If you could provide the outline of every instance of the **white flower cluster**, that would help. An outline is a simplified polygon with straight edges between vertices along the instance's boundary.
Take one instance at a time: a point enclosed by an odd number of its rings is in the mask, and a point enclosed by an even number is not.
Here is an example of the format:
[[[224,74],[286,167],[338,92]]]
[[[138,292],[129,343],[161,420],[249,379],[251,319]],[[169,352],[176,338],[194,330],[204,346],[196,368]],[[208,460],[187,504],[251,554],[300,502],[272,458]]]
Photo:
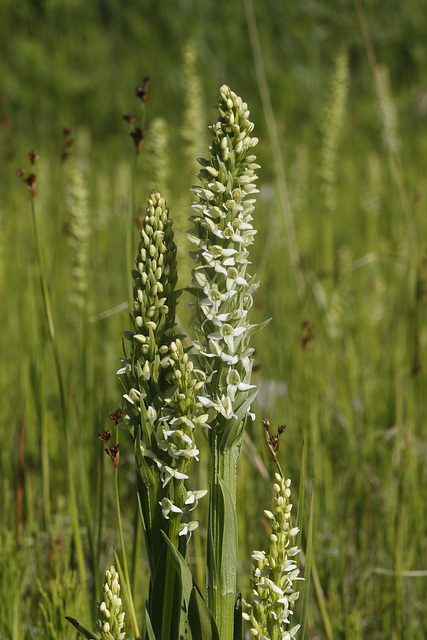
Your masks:
[[[187,469],[193,459],[198,460],[199,452],[195,444],[194,431],[197,425],[205,425],[208,416],[201,414],[202,405],[197,399],[197,393],[205,381],[205,373],[195,369],[179,338],[174,336],[176,297],[175,287],[177,282],[176,247],[173,238],[172,222],[164,199],[157,193],[153,193],[148,201],[147,212],[143,220],[136,264],[136,268],[133,272],[134,284],[134,308],[132,316],[133,332],[125,332],[125,337],[132,343],[130,354],[121,360],[124,366],[117,372],[121,377],[124,389],[124,422],[134,439],[138,439],[142,455],[149,466],[157,468],[160,481],[160,492],[157,499],[166,519],[181,517],[184,512],[195,508],[197,501],[207,491],[187,492],[182,482],[188,478]],[[181,525],[180,536],[190,532],[197,526],[196,521]]]
[[[117,573],[113,565],[105,574],[105,581],[102,594],[103,600],[98,606],[98,627],[100,630],[102,640],[124,640],[126,633],[122,631],[124,624],[125,612],[122,611],[122,601],[120,597],[120,586]]]
[[[209,414],[209,422],[215,418],[217,429],[225,428],[226,421],[236,417],[237,410],[241,408],[238,418],[242,419],[249,411],[248,392],[255,387],[250,384],[253,349],[247,347],[249,336],[258,328],[248,324],[247,315],[252,303],[252,294],[258,286],[247,272],[248,250],[256,232],[252,226],[256,175],[255,170],[259,168],[252,150],[259,140],[251,135],[254,125],[250,120],[246,103],[226,86],[222,86],[218,97],[219,119],[211,128],[214,138],[209,149],[209,160],[198,159],[203,168],[198,175],[203,185],[192,189],[198,200],[193,206],[194,214],[190,219],[195,225],[188,238],[198,247],[192,254],[197,265],[193,272],[193,281],[189,289],[197,298],[193,308],[195,312],[193,320],[197,335],[196,345],[209,376],[209,397],[203,396],[198,398]]]
[[[264,511],[265,516],[269,519],[272,530],[270,537],[270,551],[268,555],[263,551],[254,551],[252,557],[254,566],[253,573],[251,603],[247,604],[250,613],[244,613],[243,617],[251,623],[250,634],[260,640],[290,640],[295,638],[301,625],[290,626],[294,603],[299,598],[299,592],[294,590],[293,583],[298,580],[302,580],[296,559],[300,549],[292,544],[294,538],[300,530],[296,527],[292,527],[291,518],[292,505],[289,501],[291,493],[290,488],[291,483],[290,479],[285,480],[280,474],[275,473],[274,494],[275,512]]]
[[[172,370],[169,377],[169,382],[173,385],[174,391],[172,395],[164,399],[165,404],[162,417],[158,422],[158,426],[155,433],[158,455],[149,449],[144,450],[144,455],[152,459],[159,469],[163,487],[166,487],[170,480],[174,477],[173,490],[173,501],[170,496],[163,498],[160,504],[163,515],[166,519],[192,511],[197,505],[199,499],[206,495],[207,490],[187,491],[181,482],[188,478],[187,471],[192,459],[198,460],[199,451],[196,446],[194,433],[197,426],[206,426],[207,414],[200,414],[201,404],[197,402],[196,394],[205,381],[205,375],[201,371],[194,369],[193,362],[189,359],[180,339],[176,338],[170,345],[170,354],[169,363]],[[190,534],[198,525],[198,521],[191,521],[180,525],[179,535]]]

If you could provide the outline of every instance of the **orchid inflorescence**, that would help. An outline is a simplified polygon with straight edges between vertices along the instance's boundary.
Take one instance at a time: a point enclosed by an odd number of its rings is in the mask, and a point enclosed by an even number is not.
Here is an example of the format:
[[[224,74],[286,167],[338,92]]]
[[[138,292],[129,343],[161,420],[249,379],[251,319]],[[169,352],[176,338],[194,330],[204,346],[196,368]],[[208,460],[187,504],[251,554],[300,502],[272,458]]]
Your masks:
[[[252,295],[258,286],[247,272],[249,249],[256,232],[251,224],[255,201],[252,196],[257,192],[255,170],[259,168],[252,150],[259,140],[251,135],[254,125],[250,120],[246,103],[226,86],[221,86],[218,101],[219,119],[211,128],[214,138],[209,149],[209,160],[199,159],[202,168],[198,175],[203,185],[192,189],[198,200],[192,207],[194,212],[190,219],[195,226],[188,236],[196,248],[193,254],[196,264],[193,274],[193,281],[189,289],[196,297],[193,321],[197,337],[195,343],[209,379],[209,386],[199,399],[209,414],[209,421],[216,420],[216,430],[222,431],[248,397],[248,392],[255,388],[250,383],[253,349],[248,347],[249,336],[258,328],[248,324],[247,314],[253,302]],[[249,412],[250,402],[243,407],[243,419]]]
[[[299,598],[299,592],[294,590],[294,581],[302,580],[296,559],[301,549],[294,545],[294,539],[300,530],[292,525],[291,516],[292,505],[290,501],[291,491],[291,479],[284,479],[278,472],[275,476],[276,482],[273,486],[275,507],[274,512],[265,509],[264,514],[271,526],[270,547],[268,554],[263,551],[254,551],[252,555],[253,565],[253,572],[251,602],[247,603],[248,613],[243,613],[244,618],[250,622],[251,626],[250,634],[260,640],[290,640],[295,638],[301,625],[291,626],[294,602]]]
[[[161,482],[161,488],[158,503],[165,519],[175,518],[194,508],[199,500],[207,491],[187,491],[182,482],[188,478],[187,471],[192,459],[198,459],[198,450],[195,443],[194,432],[197,425],[206,425],[207,415],[199,411],[202,407],[195,396],[205,380],[204,372],[195,369],[181,340],[174,332],[176,299],[175,287],[177,282],[176,251],[172,227],[165,201],[158,193],[153,193],[148,200],[147,209],[141,228],[136,268],[133,272],[134,286],[134,308],[131,317],[134,331],[125,333],[125,337],[131,342],[131,353],[122,359],[123,366],[119,371],[125,391],[123,398],[125,403],[124,422],[133,438],[137,441],[148,468],[157,467]],[[180,525],[180,536],[189,533],[197,526],[196,521]]]

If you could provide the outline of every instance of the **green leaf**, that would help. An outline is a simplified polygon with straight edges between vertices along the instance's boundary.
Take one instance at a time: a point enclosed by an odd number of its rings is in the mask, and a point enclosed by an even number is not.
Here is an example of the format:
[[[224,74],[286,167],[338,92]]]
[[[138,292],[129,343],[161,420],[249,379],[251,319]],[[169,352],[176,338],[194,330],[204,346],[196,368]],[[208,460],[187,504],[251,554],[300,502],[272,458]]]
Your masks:
[[[160,637],[163,615],[163,604],[165,585],[165,577],[167,554],[167,546],[156,528],[156,534],[159,539],[156,543],[156,549],[154,557],[150,558],[151,582],[149,601],[149,605],[150,619],[153,630]]]
[[[186,561],[169,539],[162,529],[161,533],[168,547],[168,549],[174,561],[175,567],[180,581],[187,610],[189,605],[193,583],[193,578],[187,562]]]
[[[148,638],[148,640],[156,640],[156,639],[151,622],[150,616],[149,615],[147,607],[145,611],[146,625],[146,630]]]
[[[187,562],[183,556],[170,540],[163,530],[160,530],[166,543],[170,555],[168,559],[171,558],[173,562],[171,569],[175,571],[178,579],[175,583],[173,602],[171,601],[174,638],[186,637],[188,625],[188,610],[191,593],[194,583],[192,575]],[[164,607],[165,603],[164,598],[160,596],[159,600]],[[162,629],[162,638],[163,636],[163,627]],[[164,590],[161,595],[163,596]]]
[[[240,593],[236,599],[234,611],[234,631],[233,640],[242,640],[243,634],[243,629],[242,606],[242,596]]]
[[[99,636],[96,635],[83,625],[75,619],[71,617],[67,616],[64,617],[78,630],[78,632],[87,640],[101,640]]]
[[[218,631],[215,620],[200,593],[196,587],[193,587],[191,594],[188,612],[189,624],[192,636],[194,640],[220,640]]]
[[[222,478],[219,478],[219,483],[221,490],[223,501],[223,512],[220,516],[220,522],[222,516],[223,529],[222,542],[221,546],[222,548],[220,568],[220,577],[221,591],[224,596],[233,592],[236,572],[237,546],[237,526],[236,513],[231,495],[227,485]]]

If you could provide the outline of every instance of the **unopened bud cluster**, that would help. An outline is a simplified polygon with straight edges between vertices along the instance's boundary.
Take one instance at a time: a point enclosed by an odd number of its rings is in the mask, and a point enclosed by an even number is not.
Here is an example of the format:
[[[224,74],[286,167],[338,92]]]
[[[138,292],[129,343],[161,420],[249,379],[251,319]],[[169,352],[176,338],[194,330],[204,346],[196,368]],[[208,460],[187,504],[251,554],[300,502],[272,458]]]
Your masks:
[[[120,597],[120,586],[117,572],[113,565],[105,574],[105,581],[101,597],[102,601],[98,605],[98,619],[97,624],[100,631],[102,640],[124,640],[127,634],[123,631],[125,614],[122,610],[122,601]]]
[[[229,420],[236,417],[235,410],[242,406],[251,387],[250,382],[253,349],[248,348],[249,337],[257,328],[248,324],[247,313],[252,304],[252,295],[257,286],[247,272],[248,260],[248,247],[252,244],[255,232],[251,223],[255,200],[251,197],[258,192],[255,185],[257,165],[252,150],[259,140],[251,135],[254,126],[250,119],[246,103],[226,86],[221,86],[218,102],[219,119],[211,128],[214,137],[209,150],[209,160],[199,159],[202,168],[198,175],[202,186],[191,189],[198,199],[193,206],[194,215],[189,219],[196,225],[188,237],[197,247],[193,254],[196,264],[190,289],[196,298],[193,322],[197,336],[196,344],[205,370],[211,375],[209,389],[199,398],[209,413],[209,419],[216,419],[215,427],[219,432],[225,429]],[[248,413],[250,401],[242,413]]]
[[[175,308],[168,306],[177,281],[176,246],[173,237],[172,222],[169,216],[165,201],[158,193],[153,193],[149,199],[145,216],[142,223],[138,253],[136,260],[136,268],[133,272],[134,283],[134,323],[136,329],[142,329],[147,336],[147,326],[157,333],[166,331],[171,328],[169,324],[174,318]]]
[[[294,602],[299,598],[299,592],[294,590],[294,582],[302,579],[299,575],[299,570],[296,559],[301,549],[294,545],[294,539],[300,529],[292,526],[291,518],[290,487],[291,483],[289,479],[285,480],[280,474],[276,473],[274,487],[274,512],[268,510],[264,511],[264,515],[269,521],[271,528],[269,554],[262,551],[254,551],[252,557],[254,566],[253,572],[251,601],[248,605],[248,613],[242,614],[251,624],[250,634],[261,640],[290,640],[296,637],[300,625],[291,626]]]
[[[124,418],[125,423],[133,436],[135,428],[140,425],[142,407],[146,406],[147,418],[150,423],[154,412],[158,413],[162,403],[158,393],[158,388],[165,388],[166,370],[169,366],[170,344],[173,338],[176,301],[175,287],[177,280],[176,247],[173,237],[172,221],[169,216],[165,201],[158,193],[153,193],[148,200],[146,215],[143,220],[135,266],[132,273],[134,281],[134,294],[132,318],[133,331],[125,332],[125,336],[131,343],[131,350],[129,356],[122,359],[123,367],[118,372],[122,377],[126,407]]]

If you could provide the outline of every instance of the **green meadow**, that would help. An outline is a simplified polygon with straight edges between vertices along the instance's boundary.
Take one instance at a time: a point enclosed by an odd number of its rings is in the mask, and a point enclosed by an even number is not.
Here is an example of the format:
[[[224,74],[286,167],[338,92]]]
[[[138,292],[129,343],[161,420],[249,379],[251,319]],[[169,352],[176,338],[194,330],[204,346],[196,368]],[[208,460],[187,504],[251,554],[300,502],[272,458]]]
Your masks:
[[[126,0],[39,0],[19,3],[5,0],[0,3],[0,400],[0,640],[75,640],[79,634],[64,616],[72,616],[94,630],[104,574],[125,547],[136,612],[143,612],[150,572],[135,489],[136,472],[132,441],[121,429],[118,473],[98,434],[115,428],[109,417],[122,405],[122,390],[117,375],[123,355],[123,332],[128,331],[131,278],[147,198],[154,189],[165,197],[174,226],[180,288],[191,282],[193,247],[187,239],[199,157],[206,157],[218,111],[215,106],[219,88],[225,83],[247,103],[259,143],[255,150],[259,166],[249,271],[259,282],[249,314],[250,324],[270,322],[250,339],[255,350],[252,382],[259,390],[251,409],[257,416],[247,422],[237,476],[238,592],[249,599],[253,549],[266,549],[271,528],[263,510],[271,508],[275,465],[265,439],[263,419],[269,419],[272,434],[284,425],[277,456],[286,477],[292,479],[294,511],[302,522],[299,565],[303,576],[312,519],[312,546],[306,640],[424,640],[427,636],[427,196],[427,13],[417,0],[383,3],[376,0],[332,1],[180,0],[131,3]],[[189,544],[189,565],[204,593],[208,506],[201,501],[196,516],[200,523]],[[209,447],[201,432],[195,434],[201,462],[192,466],[190,487],[209,489]],[[182,292],[177,309],[177,330],[193,339],[189,292]],[[134,637],[126,601],[126,638]]]

